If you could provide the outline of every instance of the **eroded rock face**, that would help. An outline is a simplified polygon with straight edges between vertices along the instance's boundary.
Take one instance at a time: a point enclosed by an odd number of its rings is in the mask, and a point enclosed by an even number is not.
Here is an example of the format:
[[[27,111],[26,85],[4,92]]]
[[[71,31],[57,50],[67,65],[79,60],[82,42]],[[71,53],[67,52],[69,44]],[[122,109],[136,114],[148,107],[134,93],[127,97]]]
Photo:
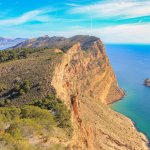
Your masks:
[[[97,150],[104,149],[108,150],[120,149],[118,150],[137,149],[146,149],[146,138],[141,134],[136,131],[131,121],[125,117],[111,110],[106,104],[111,103],[120,99],[124,96],[124,92],[119,88],[116,78],[113,71],[111,67],[107,56],[105,52],[104,47],[101,41],[97,40],[98,41],[93,42],[93,46],[88,50],[83,52],[81,49],[80,43],[76,44],[64,54],[61,63],[56,66],[54,76],[53,74],[52,84],[56,90],[57,96],[64,100],[64,102],[72,112],[72,120],[74,129],[74,133],[69,145],[70,149]]]
[[[103,103],[107,104],[114,101],[119,100],[124,94],[122,90],[119,87],[114,74],[111,67],[109,63],[109,61],[104,50],[103,46],[100,41],[98,41],[94,43],[90,50],[86,52],[81,50],[80,44],[79,43],[73,46],[64,56],[62,63],[58,65],[55,73],[56,73],[54,77],[54,86],[58,86],[59,87],[59,91],[58,95],[63,95],[63,99],[68,100],[67,104],[69,105],[70,103],[70,99],[71,95],[72,95],[76,96],[81,95],[93,98],[93,99],[97,99]]]

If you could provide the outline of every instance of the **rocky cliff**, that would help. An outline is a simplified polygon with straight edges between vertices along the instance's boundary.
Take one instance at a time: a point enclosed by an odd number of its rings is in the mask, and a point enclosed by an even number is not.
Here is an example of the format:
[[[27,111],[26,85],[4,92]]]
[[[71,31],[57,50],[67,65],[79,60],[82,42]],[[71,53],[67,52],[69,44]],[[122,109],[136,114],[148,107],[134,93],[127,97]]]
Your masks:
[[[40,109],[40,114],[46,111],[56,121],[49,130],[45,114],[39,119],[39,113],[37,118],[33,117],[33,121],[40,121],[36,124],[42,125],[38,134],[34,135],[30,129],[36,130],[36,126],[31,124],[26,124],[31,126],[25,126],[25,124],[19,124],[26,118],[19,117],[20,121],[13,119],[10,120],[9,114],[3,120],[3,114],[0,112],[0,124],[1,128],[0,135],[0,147],[4,149],[11,145],[11,147],[21,146],[17,143],[22,143],[23,145],[20,149],[30,149],[25,147],[25,145],[30,147],[33,150],[33,147],[44,150],[45,149],[56,149],[79,150],[147,150],[147,140],[144,135],[138,132],[135,128],[131,120],[120,114],[110,109],[108,105],[113,102],[119,100],[124,96],[124,92],[119,87],[115,76],[110,64],[103,45],[99,38],[91,36],[78,36],[80,35],[69,38],[57,37],[42,37],[26,41],[16,46],[17,49],[1,51],[0,56],[0,100],[1,112],[10,114],[14,116],[11,110],[15,107],[20,112],[24,106],[36,106],[39,111]],[[16,138],[15,130],[17,134],[19,129],[23,136]],[[8,142],[8,134],[12,137],[13,140]],[[17,126],[13,126],[15,128],[10,128],[15,122]],[[35,113],[35,107],[30,114]],[[67,108],[71,109],[71,116],[70,113]],[[56,111],[60,114],[56,116]],[[29,137],[26,131],[29,131]],[[73,126],[73,135],[72,132],[72,124]],[[59,99],[55,100],[57,96]],[[61,102],[63,99],[64,103]]]
[[[113,149],[122,150],[145,150],[147,149],[146,145],[147,141],[145,137],[141,133],[137,132],[132,123],[129,119],[120,114],[115,112],[109,108],[106,104],[111,103],[120,99],[124,96],[124,93],[119,87],[115,76],[105,52],[104,46],[100,40],[96,40],[86,51],[83,51],[79,43],[76,44],[65,53],[61,61],[55,68],[54,75],[53,74],[52,84],[55,89],[57,93],[57,96],[61,98],[71,111],[74,130],[74,133],[69,145],[70,149],[97,150],[115,150]]]

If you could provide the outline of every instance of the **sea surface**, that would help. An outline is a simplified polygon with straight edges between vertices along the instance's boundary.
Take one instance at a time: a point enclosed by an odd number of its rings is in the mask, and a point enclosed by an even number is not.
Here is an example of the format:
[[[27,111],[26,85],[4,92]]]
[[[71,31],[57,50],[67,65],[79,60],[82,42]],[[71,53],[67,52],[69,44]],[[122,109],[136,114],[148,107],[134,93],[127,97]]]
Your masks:
[[[150,78],[150,45],[125,45],[121,44],[119,45],[106,45],[106,51],[109,57],[109,59],[114,70],[116,74],[120,87],[124,89],[126,93],[126,96],[121,100],[111,105],[111,106],[114,110],[123,114],[131,119],[135,124],[138,130],[142,132],[150,139],[150,87],[147,87],[143,85],[143,83],[146,78]]]

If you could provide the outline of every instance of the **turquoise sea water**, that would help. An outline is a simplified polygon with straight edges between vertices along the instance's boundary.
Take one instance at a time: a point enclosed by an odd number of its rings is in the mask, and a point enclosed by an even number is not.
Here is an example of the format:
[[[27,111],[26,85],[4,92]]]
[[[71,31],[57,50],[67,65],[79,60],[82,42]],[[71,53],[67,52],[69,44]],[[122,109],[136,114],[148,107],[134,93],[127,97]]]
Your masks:
[[[132,119],[135,123],[138,130],[142,132],[150,139],[150,87],[146,87],[143,85],[144,79],[148,77],[150,78],[150,45],[106,45],[106,50],[110,60],[112,66],[116,74],[119,83],[121,87],[125,90],[127,95],[120,101],[116,102],[117,103],[112,104],[112,108],[117,111],[123,114]]]

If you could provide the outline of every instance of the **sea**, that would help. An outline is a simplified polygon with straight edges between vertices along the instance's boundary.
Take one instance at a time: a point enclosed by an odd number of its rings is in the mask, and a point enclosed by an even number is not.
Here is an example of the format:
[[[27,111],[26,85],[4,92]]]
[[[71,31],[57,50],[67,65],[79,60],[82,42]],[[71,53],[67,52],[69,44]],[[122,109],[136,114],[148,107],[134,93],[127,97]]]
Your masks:
[[[118,80],[118,82],[121,88],[125,91],[126,95],[123,99],[119,101],[112,104],[111,105],[112,109],[128,117],[134,122],[137,129],[141,132],[145,134],[150,141],[150,87],[148,87],[144,86],[144,81],[146,78],[150,78],[150,45],[120,44],[107,44],[106,47],[106,51],[109,58],[111,64]]]

